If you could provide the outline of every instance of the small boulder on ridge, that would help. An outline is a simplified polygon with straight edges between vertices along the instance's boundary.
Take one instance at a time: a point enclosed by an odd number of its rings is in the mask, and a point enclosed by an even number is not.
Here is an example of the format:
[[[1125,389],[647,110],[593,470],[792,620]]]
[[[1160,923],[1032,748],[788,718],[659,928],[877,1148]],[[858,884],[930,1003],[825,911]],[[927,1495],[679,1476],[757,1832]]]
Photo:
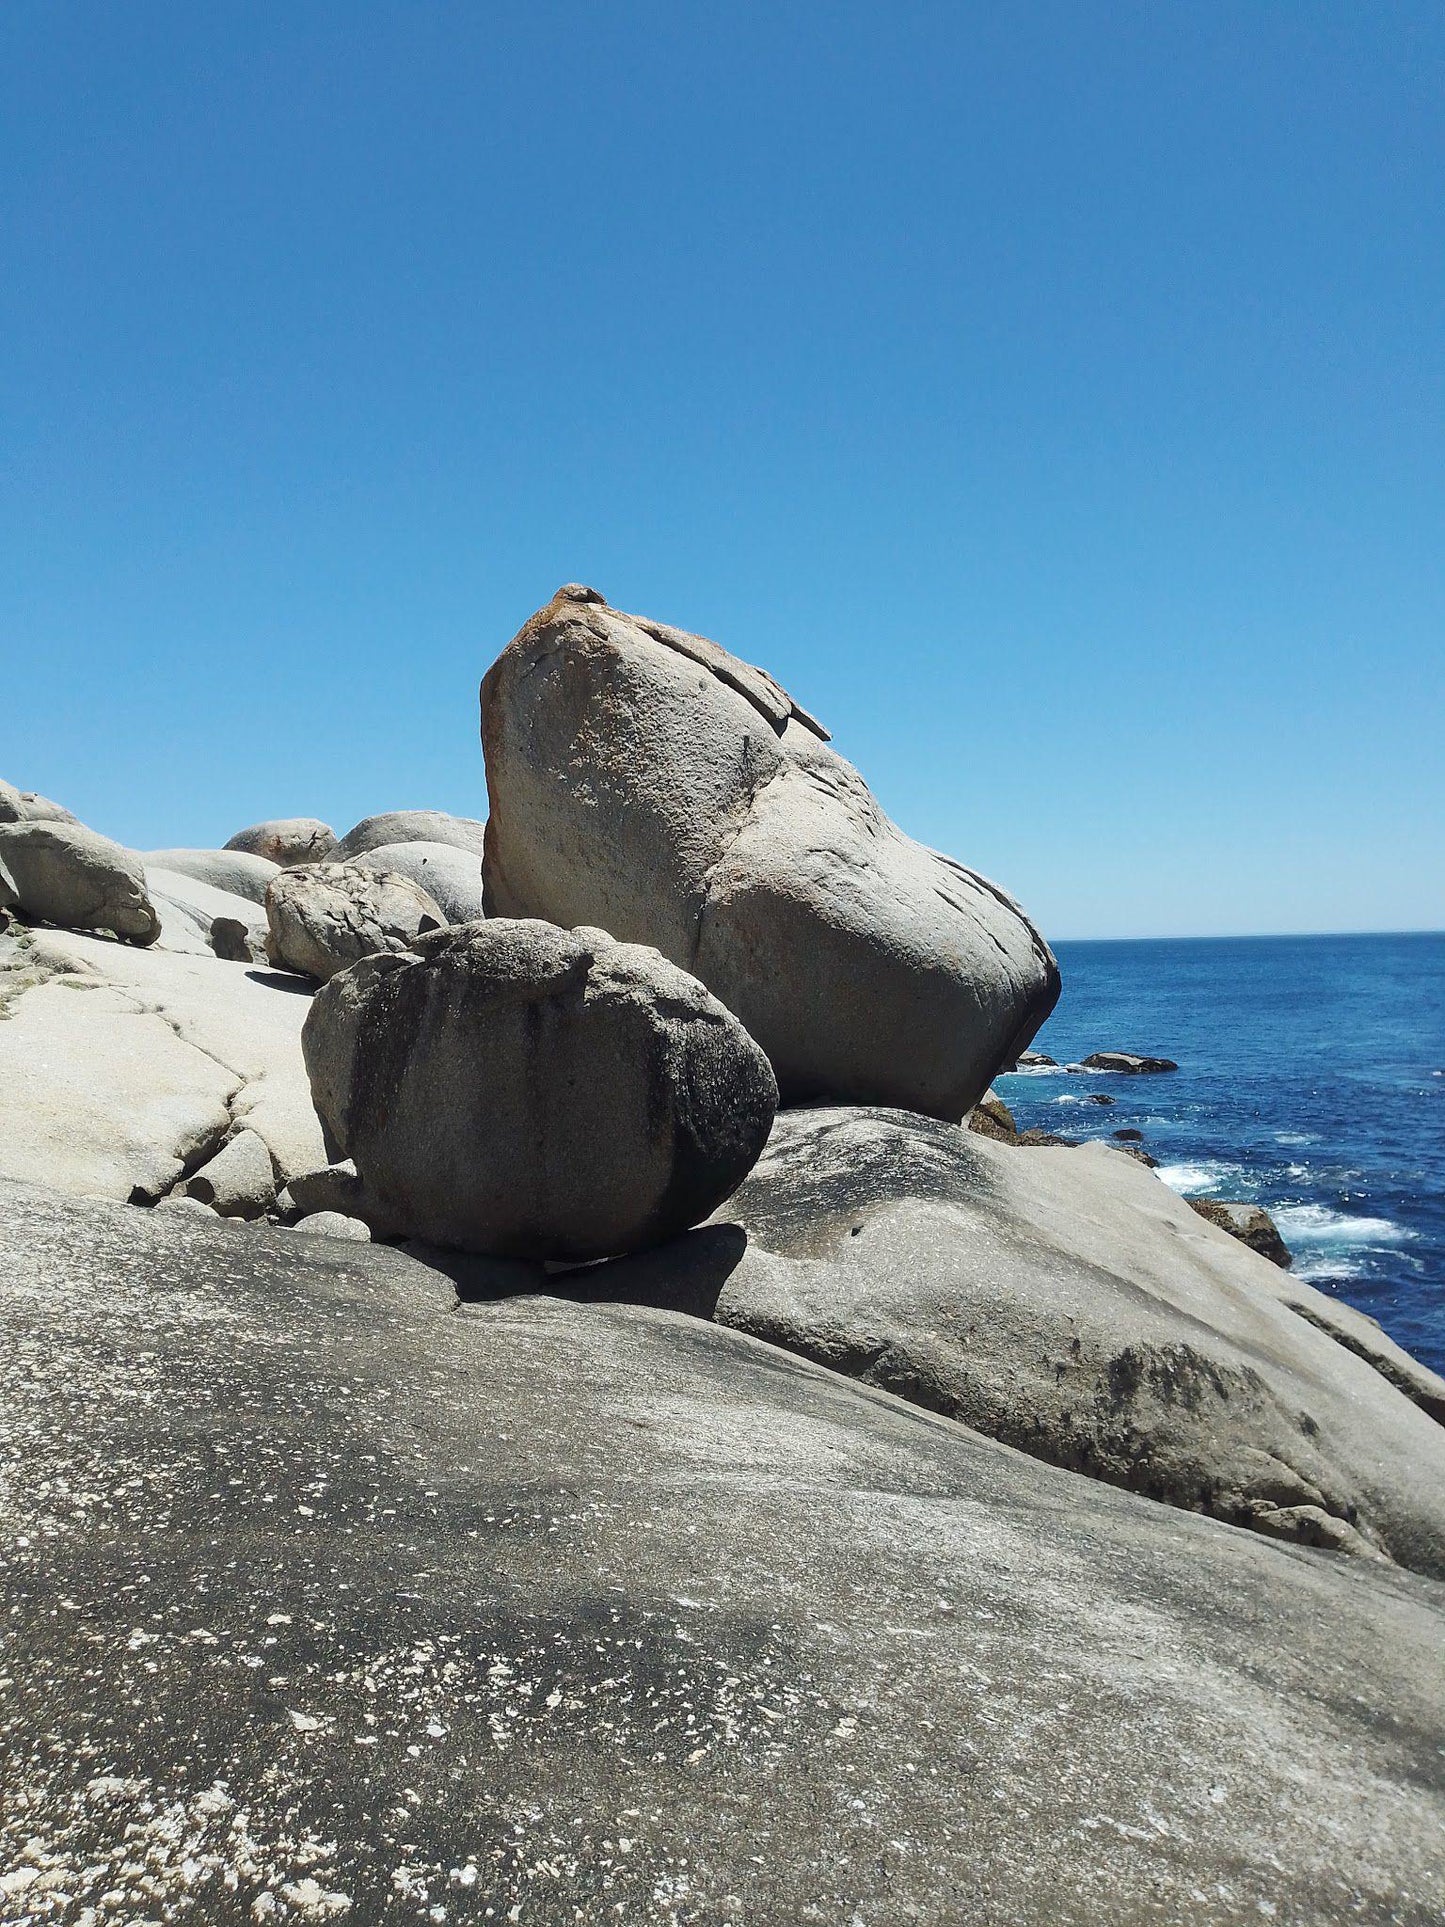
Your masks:
[[[300,818],[273,820],[247,827],[228,840],[225,850],[257,855],[283,868],[325,861],[336,851],[337,840],[331,827],[317,819]]]

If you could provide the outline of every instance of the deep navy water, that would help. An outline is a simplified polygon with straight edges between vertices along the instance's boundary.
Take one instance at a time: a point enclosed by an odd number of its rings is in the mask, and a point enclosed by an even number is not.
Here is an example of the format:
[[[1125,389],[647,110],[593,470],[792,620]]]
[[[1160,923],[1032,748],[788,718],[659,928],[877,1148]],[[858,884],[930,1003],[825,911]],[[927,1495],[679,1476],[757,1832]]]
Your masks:
[[[1103,1048],[1174,1058],[1178,1073],[1144,1076],[1031,1072],[1000,1077],[995,1085],[1020,1122],[1079,1138],[1107,1138],[1119,1128],[1138,1128],[1165,1181],[1183,1193],[1256,1201],[1270,1209],[1295,1256],[1294,1273],[1360,1307],[1425,1363],[1445,1372],[1445,933],[1064,943],[1056,946],[1065,985],[1058,1008],[1032,1047],[1066,1063]],[[1090,1091],[1114,1098],[1109,1108],[1087,1102]]]

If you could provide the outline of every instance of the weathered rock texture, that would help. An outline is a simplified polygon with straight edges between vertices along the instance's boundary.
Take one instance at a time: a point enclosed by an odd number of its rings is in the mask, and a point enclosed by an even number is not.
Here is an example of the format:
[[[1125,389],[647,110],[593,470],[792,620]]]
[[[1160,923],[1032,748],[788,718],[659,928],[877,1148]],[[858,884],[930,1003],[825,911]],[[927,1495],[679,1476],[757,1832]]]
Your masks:
[[[382,813],[362,820],[341,839],[337,851],[338,860],[345,860],[393,844],[420,842],[439,843],[462,850],[481,858],[484,848],[485,823],[437,811],[409,810]]]
[[[147,890],[161,925],[157,947],[197,956],[216,955],[213,929],[219,920],[241,925],[247,956],[265,957],[267,927],[264,909],[248,897],[217,888],[191,875],[171,872],[148,864],[146,870]],[[271,865],[271,876],[280,874]]]
[[[576,1290],[697,1311],[957,1419],[1033,1455],[1169,1503],[1301,1542],[1387,1558],[1445,1576],[1445,1432],[1369,1363],[1318,1329],[1332,1308],[1322,1298],[1311,1323],[1286,1306],[1320,1298],[1199,1218],[1154,1176],[1107,1145],[1030,1151],[902,1113],[839,1108],[781,1114],[760,1165],[712,1225],[645,1259],[600,1268],[575,1281]]]
[[[1284,1547],[1075,1478],[729,1332],[647,1312],[519,1299],[456,1311],[436,1275],[386,1249],[13,1191],[0,1203],[0,1436],[13,1474],[0,1489],[7,1636],[19,1656],[0,1703],[0,1857],[16,1918],[278,1922],[504,1922],[964,1923],[992,1927],[1436,1927],[1444,1912],[1445,1592],[1407,1574]]]
[[[481,856],[476,851],[424,840],[385,845],[363,852],[351,860],[358,867],[402,875],[427,892],[441,908],[448,923],[459,924],[480,919],[485,914]]]
[[[155,942],[161,925],[148,895],[143,864],[135,854],[78,823],[47,820],[23,820],[0,824],[0,872],[8,879],[10,896],[27,917],[69,929],[110,931],[140,945]]]
[[[403,876],[376,872],[346,863],[325,863],[280,871],[267,889],[266,906],[271,962],[323,982],[367,955],[404,950],[421,933],[444,926],[447,920],[439,905],[423,890]]]
[[[905,837],[882,812],[857,772],[826,746],[825,734],[769,677],[701,638],[609,609],[595,592],[569,586],[520,631],[482,683],[482,730],[491,803],[486,870],[489,912],[606,928],[620,939],[650,944],[703,981],[737,1015],[771,1058],[785,1102],[825,1096],[892,1103],[958,1120],[1030,1039],[1056,1000],[1059,974],[1049,949],[1015,904],[991,883]]]
[[[281,1179],[323,1164],[325,1152],[302,1061],[299,1032],[311,1001],[299,979],[193,956],[134,948],[78,934],[39,930],[0,937],[0,1175],[83,1195],[157,1197],[213,1153],[236,1124],[244,1123],[265,1141]]]
[[[302,1036],[315,1105],[335,1149],[355,1163],[366,1190],[411,1233],[439,1244],[523,1257],[590,1258],[663,1240],[707,1215],[747,1174],[767,1138],[778,1094],[767,1060],[735,1019],[699,984],[647,948],[617,944],[601,931],[566,932],[534,921],[473,924],[420,939],[411,954],[372,957],[330,982],[317,996]]]
[[[248,827],[229,839],[225,847],[227,851],[249,853],[265,859],[281,867],[290,867],[329,860],[336,850],[337,840],[330,826],[316,819],[300,818],[269,821]]]

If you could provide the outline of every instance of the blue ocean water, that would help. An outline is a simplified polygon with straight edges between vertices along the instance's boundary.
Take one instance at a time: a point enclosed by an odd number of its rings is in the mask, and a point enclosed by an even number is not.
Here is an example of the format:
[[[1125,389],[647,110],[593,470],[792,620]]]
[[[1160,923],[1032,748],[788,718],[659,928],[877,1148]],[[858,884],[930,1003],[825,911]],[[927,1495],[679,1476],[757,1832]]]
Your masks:
[[[1121,1128],[1138,1129],[1164,1180],[1181,1192],[1257,1201],[1271,1210],[1295,1256],[1295,1274],[1365,1310],[1420,1359],[1445,1373],[1445,933],[1064,943],[1057,947],[1065,987],[1057,1010],[1032,1047],[1066,1063],[1103,1048],[1174,1058],[1179,1072],[1148,1077],[1028,1071],[999,1078],[996,1085],[1020,1123],[1079,1138],[1106,1138]],[[1107,1108],[1087,1101],[1095,1091],[1115,1100]]]

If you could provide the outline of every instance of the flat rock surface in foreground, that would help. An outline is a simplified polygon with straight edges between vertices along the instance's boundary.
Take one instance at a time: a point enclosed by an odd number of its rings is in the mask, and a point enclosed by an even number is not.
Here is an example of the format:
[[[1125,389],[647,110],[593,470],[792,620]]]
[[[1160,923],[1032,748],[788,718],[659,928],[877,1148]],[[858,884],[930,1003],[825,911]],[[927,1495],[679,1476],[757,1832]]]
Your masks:
[[[6,1644],[0,1674],[0,1913],[10,1920],[102,1920],[822,1923],[1437,1922],[1445,1903],[1442,1869],[1445,1590],[1408,1574],[1261,1540],[1050,1468],[733,1333],[646,1311],[519,1299],[454,1312],[438,1275],[395,1253],[0,1186]]]

